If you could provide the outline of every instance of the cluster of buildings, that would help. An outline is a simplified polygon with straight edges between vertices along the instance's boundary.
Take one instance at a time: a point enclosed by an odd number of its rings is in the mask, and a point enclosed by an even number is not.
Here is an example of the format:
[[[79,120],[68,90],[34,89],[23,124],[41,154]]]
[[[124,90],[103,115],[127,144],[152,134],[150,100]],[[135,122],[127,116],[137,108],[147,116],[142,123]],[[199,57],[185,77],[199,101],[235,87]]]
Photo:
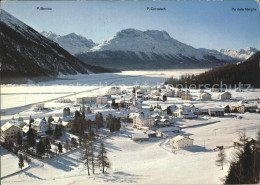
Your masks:
[[[232,106],[204,108],[200,108],[196,107],[192,104],[184,104],[174,105],[164,104],[168,107],[154,106],[151,105],[152,101],[167,101],[167,97],[178,97],[184,100],[193,100],[192,96],[189,91],[177,90],[167,86],[161,85],[158,87],[135,87],[131,93],[118,87],[113,87],[109,88],[106,95],[102,96],[89,96],[76,98],[75,103],[84,107],[85,104],[91,105],[100,104],[104,105],[104,107],[110,107],[109,103],[112,101],[118,111],[124,110],[128,110],[132,113],[126,112],[133,124],[133,127],[142,131],[142,133],[134,134],[130,137],[135,141],[142,140],[148,140],[153,137],[170,138],[173,148],[179,148],[193,145],[193,139],[185,136],[181,135],[181,128],[175,125],[175,120],[184,119],[195,119],[202,115],[217,116],[224,116],[225,113],[236,112],[255,112],[260,111],[256,105],[247,104],[243,102],[236,106],[232,105]],[[54,120],[49,123],[45,118],[39,119],[35,119],[31,124],[32,129],[34,129],[36,133],[43,133],[50,129],[50,128],[54,130],[57,125],[63,126],[64,131],[70,131],[72,127],[73,116],[71,116],[70,107],[63,108],[63,118],[61,119],[54,118]],[[29,124],[25,122],[20,117],[17,121],[13,119],[11,120],[1,127],[1,134],[2,138],[14,138],[19,133],[25,135],[29,129]],[[206,101],[212,100],[212,95],[208,92],[201,91],[198,97],[199,100]],[[231,100],[231,93],[218,91],[218,99],[223,100]],[[37,104],[35,107],[36,110],[45,110],[44,104]],[[60,99],[59,103],[72,103],[71,99]],[[146,100],[151,107],[145,108],[142,106]],[[127,115],[121,114],[122,118]]]
[[[54,130],[57,125],[62,126],[63,130],[67,132],[71,130],[72,126],[72,122],[74,119],[74,117],[70,115],[70,111],[68,107],[63,109],[63,118],[58,118],[54,117],[53,121],[50,122],[46,121],[45,117],[32,120],[30,124],[31,124],[31,127],[35,133],[37,137],[44,136],[47,134],[45,132],[50,129]],[[13,118],[2,126],[1,127],[1,139],[3,140],[7,139],[16,140],[18,133],[20,133],[22,137],[23,136],[27,136],[26,135],[29,130],[29,120],[25,121],[24,121],[22,117],[20,117],[16,120]]]

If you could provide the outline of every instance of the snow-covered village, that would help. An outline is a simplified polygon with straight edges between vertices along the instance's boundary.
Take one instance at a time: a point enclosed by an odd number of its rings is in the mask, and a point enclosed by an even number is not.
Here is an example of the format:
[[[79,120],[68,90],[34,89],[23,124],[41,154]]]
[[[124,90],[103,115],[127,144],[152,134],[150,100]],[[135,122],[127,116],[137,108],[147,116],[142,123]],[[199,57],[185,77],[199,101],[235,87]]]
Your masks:
[[[1,2],[0,16],[1,100],[1,133],[0,140],[1,162],[0,185],[46,185],[51,183],[56,185],[117,184],[260,184],[260,118],[259,11],[259,3],[255,1],[237,1],[225,2],[205,1],[80,1],[7,1]],[[246,8],[244,12],[238,11],[236,7]]]
[[[155,179],[164,184],[173,178],[176,182],[180,182],[187,174],[193,174],[185,182],[192,182],[221,183],[221,179],[226,173],[232,153],[241,147],[245,138],[249,140],[256,139],[260,118],[259,105],[259,89],[233,89],[229,91],[218,89],[207,89],[203,90],[174,88],[170,85],[162,83],[152,86],[144,85],[112,86],[94,87],[92,92],[82,93],[41,103],[34,103],[21,112],[1,117],[7,122],[1,127],[2,151],[5,155],[1,156],[2,184],[16,184],[30,183],[34,184],[36,180],[43,184],[48,183],[53,180],[58,183],[75,181],[79,184],[85,182],[102,184],[107,182],[124,183],[151,183]],[[98,165],[100,161],[101,143],[103,143],[106,151],[107,162],[103,169],[108,175],[102,176],[103,168]],[[88,155],[89,163],[81,160],[83,149],[89,141],[94,149]],[[226,159],[222,167],[215,164],[220,148],[225,151]],[[18,167],[17,153],[24,156],[23,174]],[[23,89],[18,86],[9,86],[4,89],[17,92]],[[208,173],[212,173],[211,178],[199,175],[207,170]],[[57,90],[65,87],[50,85]],[[134,83],[133,77],[128,82],[125,78],[126,83]],[[78,90],[83,90],[85,86],[78,86]],[[38,95],[44,97],[49,96],[43,93]],[[186,173],[179,172],[180,166]],[[39,88],[27,86],[32,90]],[[14,111],[14,108],[9,108],[8,111]],[[169,174],[175,173],[174,178]],[[93,156],[94,158],[94,167],[92,164]],[[107,79],[112,75],[107,74]],[[134,77],[140,79],[139,75]],[[148,80],[149,76],[143,79]],[[76,88],[71,86],[66,88]],[[153,173],[153,178],[149,177]]]

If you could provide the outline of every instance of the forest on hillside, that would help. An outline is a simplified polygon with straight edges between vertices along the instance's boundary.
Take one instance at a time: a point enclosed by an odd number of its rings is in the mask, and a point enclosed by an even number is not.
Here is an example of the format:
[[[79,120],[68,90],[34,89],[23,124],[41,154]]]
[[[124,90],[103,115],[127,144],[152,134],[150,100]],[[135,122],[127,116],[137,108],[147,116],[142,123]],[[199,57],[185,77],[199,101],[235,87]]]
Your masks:
[[[249,86],[245,84],[250,84],[251,87],[259,88],[260,86],[260,69],[259,65],[260,53],[259,51],[252,56],[248,59],[246,61],[221,67],[218,67],[210,70],[198,75],[189,74],[183,75],[178,79],[172,77],[166,80],[165,84],[170,84],[176,87],[180,86],[184,86],[190,87],[192,84],[192,86],[196,86],[196,88],[202,88],[216,86],[216,84],[227,84],[229,88],[230,87],[238,87],[239,84],[244,84],[245,86]]]

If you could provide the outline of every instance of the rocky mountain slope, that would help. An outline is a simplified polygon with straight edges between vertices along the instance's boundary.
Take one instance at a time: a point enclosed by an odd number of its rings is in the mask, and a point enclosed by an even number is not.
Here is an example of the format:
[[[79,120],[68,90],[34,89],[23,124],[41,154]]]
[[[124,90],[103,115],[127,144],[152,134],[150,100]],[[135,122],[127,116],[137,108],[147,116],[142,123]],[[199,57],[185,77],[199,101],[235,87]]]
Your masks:
[[[97,44],[93,42],[93,41],[82,36],[78,35],[74,33],[71,33],[67,35],[61,36],[51,32],[50,30],[49,32],[43,31],[41,34],[47,38],[57,43],[66,50],[73,55],[77,53],[79,53],[87,51],[93,47],[97,45]]]
[[[223,54],[231,57],[242,61],[247,59],[257,52],[258,50],[256,48],[250,47],[249,48],[243,49],[238,50],[238,51],[232,50],[228,50],[222,49],[218,51]]]
[[[232,63],[239,61],[215,50],[202,49],[198,49],[178,41],[171,37],[168,33],[164,31],[152,30],[142,31],[134,29],[126,29],[117,33],[110,39],[94,47],[88,51],[74,55],[83,61],[90,64],[94,64],[106,67],[116,68],[125,70],[134,69],[151,69],[186,68],[196,68],[220,66]]]
[[[82,73],[86,74],[90,72],[109,72],[110,70],[105,69],[101,67],[94,66],[84,63],[75,57],[70,54],[56,43],[46,38],[32,28],[28,26],[7,12],[1,9],[0,32],[0,37],[1,41],[0,48],[1,52],[0,56],[1,60],[1,74],[2,80],[8,78],[17,78],[50,77],[57,76],[60,74],[73,74]]]

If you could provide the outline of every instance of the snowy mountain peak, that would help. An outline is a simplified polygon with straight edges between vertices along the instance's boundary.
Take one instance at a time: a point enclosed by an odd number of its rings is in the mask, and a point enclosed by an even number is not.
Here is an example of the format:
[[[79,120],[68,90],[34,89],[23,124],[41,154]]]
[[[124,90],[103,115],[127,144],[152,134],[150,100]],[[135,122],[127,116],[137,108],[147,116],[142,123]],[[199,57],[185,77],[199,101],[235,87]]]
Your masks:
[[[166,31],[152,30],[142,31],[134,29],[126,29],[118,32],[109,40],[106,41],[99,45],[92,48],[88,52],[112,51],[133,52],[137,54],[137,55],[141,57],[145,54],[151,59],[155,55],[159,55],[164,58],[175,57],[186,57],[190,58],[190,57],[198,59],[206,59],[204,58],[212,55],[218,59],[223,60],[230,61],[234,60],[232,58],[221,53],[215,50],[213,51],[205,49],[197,49],[190,46],[186,44],[180,42],[171,37]]]
[[[2,9],[0,9],[0,22],[2,22],[13,29],[16,29],[17,26],[17,28],[19,27],[21,29],[27,29],[28,27],[28,26],[24,24],[24,23],[13,16],[4,10]]]
[[[152,30],[148,30],[144,32],[146,34],[152,37],[157,40],[167,40],[172,39],[170,35],[165,31]]]
[[[56,39],[60,37],[60,35],[58,35],[54,33],[53,34],[50,30],[49,32],[44,31],[40,33],[47,38],[52,40]]]
[[[220,49],[219,52],[223,54],[239,60],[245,60],[252,56],[254,54],[258,51],[257,49],[252,47],[249,47],[245,49],[241,49],[237,51],[233,50]]]
[[[88,39],[80,35],[74,34],[76,33],[71,33],[63,36],[55,34],[50,31],[48,32],[44,31],[40,33],[42,34],[42,35],[51,40],[52,40],[57,43],[62,47],[72,54],[74,55],[74,54],[88,51],[88,50],[96,45],[91,39]]]

